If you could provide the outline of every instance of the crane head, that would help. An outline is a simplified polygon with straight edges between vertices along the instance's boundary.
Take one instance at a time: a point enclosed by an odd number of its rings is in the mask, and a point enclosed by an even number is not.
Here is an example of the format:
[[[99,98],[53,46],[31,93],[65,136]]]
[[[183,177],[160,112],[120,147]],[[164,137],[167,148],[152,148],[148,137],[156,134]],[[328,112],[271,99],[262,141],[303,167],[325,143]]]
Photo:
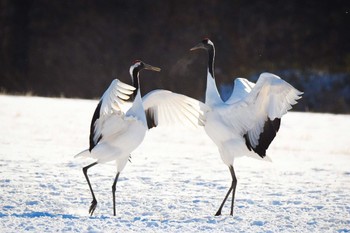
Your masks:
[[[137,73],[142,70],[144,69],[154,71],[159,72],[162,70],[158,67],[152,66],[143,62],[144,61],[139,60],[135,60],[133,64],[132,66],[131,64],[130,71],[131,76],[135,71]]]
[[[214,47],[214,45],[212,41],[208,38],[204,38],[201,42],[189,50],[192,51],[199,49],[203,49],[208,50],[212,47]]]

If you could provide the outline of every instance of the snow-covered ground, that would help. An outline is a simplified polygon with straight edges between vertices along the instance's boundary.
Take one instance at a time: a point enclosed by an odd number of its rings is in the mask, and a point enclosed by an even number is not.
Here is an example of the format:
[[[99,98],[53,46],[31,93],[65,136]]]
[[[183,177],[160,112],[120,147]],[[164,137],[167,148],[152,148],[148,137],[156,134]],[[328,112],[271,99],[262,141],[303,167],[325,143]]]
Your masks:
[[[221,162],[217,149],[202,130],[166,129],[156,128],[147,133],[144,143],[132,154],[132,163],[128,163],[121,175],[117,187],[117,216],[113,218],[111,187],[115,174],[113,165],[99,165],[88,170],[99,203],[93,217],[89,217],[88,210],[91,200],[89,189],[82,172],[81,167],[90,163],[92,160],[74,159],[74,155],[87,147],[90,119],[98,101],[28,97],[0,96],[0,232],[203,232],[350,232],[350,115],[315,114],[290,112],[283,118],[279,134],[268,151],[273,163],[246,158],[238,159],[235,167],[238,178],[234,216],[229,216],[229,200],[223,210],[223,216],[213,217],[228,189],[230,182],[229,169]]]

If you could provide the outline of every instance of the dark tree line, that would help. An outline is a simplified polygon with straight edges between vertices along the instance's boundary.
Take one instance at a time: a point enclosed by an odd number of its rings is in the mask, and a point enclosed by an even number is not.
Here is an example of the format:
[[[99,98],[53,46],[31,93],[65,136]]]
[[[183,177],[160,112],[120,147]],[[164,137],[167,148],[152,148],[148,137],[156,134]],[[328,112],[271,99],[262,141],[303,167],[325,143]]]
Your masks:
[[[287,77],[289,82],[306,92],[303,79],[310,72],[323,72],[329,74],[345,74],[343,84],[349,88],[350,82],[350,5],[346,0],[321,1],[287,1],[211,0],[175,1],[153,0],[98,1],[46,0],[0,0],[0,88],[7,93],[23,93],[30,92],[36,95],[93,98],[99,97],[114,77],[130,83],[128,72],[132,60],[141,59],[148,63],[162,68],[162,72],[158,74],[147,72],[142,73],[142,89],[144,93],[157,88],[165,88],[203,100],[205,88],[206,68],[207,57],[204,51],[192,52],[188,50],[204,37],[210,37],[216,46],[216,74],[218,86],[231,83],[234,77],[251,77],[263,71],[273,72],[282,76],[288,70],[302,72],[301,76],[295,78]],[[311,103],[310,98],[304,98],[297,110],[333,111]],[[349,94],[337,96],[344,103],[341,112],[350,112]],[[314,94],[322,96],[322,91]]]

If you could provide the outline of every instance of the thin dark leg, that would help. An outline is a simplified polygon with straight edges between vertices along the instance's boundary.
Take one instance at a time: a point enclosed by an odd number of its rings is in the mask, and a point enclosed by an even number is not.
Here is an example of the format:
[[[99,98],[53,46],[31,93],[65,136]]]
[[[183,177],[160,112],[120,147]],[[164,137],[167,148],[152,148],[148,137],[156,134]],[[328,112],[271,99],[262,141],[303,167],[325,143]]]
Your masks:
[[[83,168],[83,172],[89,186],[92,196],[93,200],[92,199],[91,205],[89,209],[89,212],[92,217],[94,211],[95,210],[97,205],[97,201],[94,194],[92,187],[87,174],[87,170],[93,166],[94,166],[99,163],[95,162]]]
[[[233,214],[233,210],[235,197],[235,193],[237,184],[237,180],[234,170],[233,166],[231,166],[230,169],[231,174],[232,178],[232,187],[233,189],[232,194],[231,209],[230,215],[232,216]]]
[[[115,196],[116,186],[119,176],[120,172],[119,171],[116,175],[114,182],[112,186],[113,203],[113,211],[115,217],[116,215],[116,211]]]
[[[233,207],[235,191],[237,183],[237,181],[233,168],[233,166],[230,166],[229,169],[232,177],[232,181],[231,186],[228,191],[226,195],[215,216],[217,216],[221,215],[221,212],[224,205],[228,197],[232,190],[233,192],[233,198],[231,204],[231,215],[233,215]]]
[[[226,195],[216,214],[214,215],[216,216],[220,216],[221,214],[221,212],[225,202],[226,202],[227,199],[232,190],[232,184]]]

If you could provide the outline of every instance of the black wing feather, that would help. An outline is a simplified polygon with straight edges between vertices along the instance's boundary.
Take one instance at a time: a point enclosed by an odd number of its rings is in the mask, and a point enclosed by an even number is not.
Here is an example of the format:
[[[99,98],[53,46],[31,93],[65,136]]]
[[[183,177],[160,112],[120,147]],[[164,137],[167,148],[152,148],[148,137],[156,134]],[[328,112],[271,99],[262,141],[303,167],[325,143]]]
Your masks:
[[[157,125],[154,118],[154,114],[151,108],[146,110],[145,111],[146,117],[148,128],[149,129],[154,128],[152,127],[157,127]]]
[[[100,115],[100,111],[102,103],[102,99],[98,104],[93,115],[93,116],[90,127],[90,134],[89,139],[90,145],[89,149],[90,153],[91,151],[97,144],[100,141],[102,137],[102,135],[101,134],[97,141],[98,142],[94,142],[95,124],[96,120],[99,119]]]
[[[266,151],[271,143],[275,137],[279,129],[281,120],[280,118],[276,118],[273,120],[267,119],[267,121],[265,121],[264,128],[261,134],[260,133],[258,144],[255,148],[251,145],[247,134],[244,135],[245,140],[247,148],[250,150],[252,150],[256,153],[262,158],[266,156]]]

